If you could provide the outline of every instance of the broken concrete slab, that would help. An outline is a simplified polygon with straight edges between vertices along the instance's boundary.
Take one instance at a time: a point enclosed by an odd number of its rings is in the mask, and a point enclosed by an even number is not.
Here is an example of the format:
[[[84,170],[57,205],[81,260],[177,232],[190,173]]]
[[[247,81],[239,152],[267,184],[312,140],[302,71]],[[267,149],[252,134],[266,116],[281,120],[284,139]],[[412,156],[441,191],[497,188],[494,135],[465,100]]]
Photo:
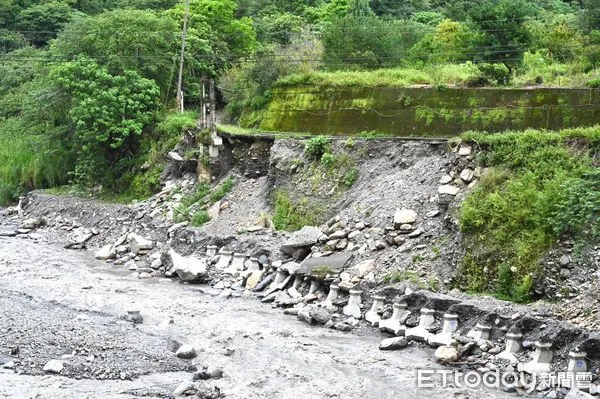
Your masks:
[[[306,259],[301,263],[300,267],[297,271],[296,274],[310,274],[314,269],[321,268],[329,268],[333,271],[339,271],[343,269],[353,257],[353,253],[341,253],[329,256],[323,257],[314,257]]]
[[[309,226],[305,226],[300,230],[293,233],[288,239],[280,248],[281,251],[286,254],[292,256],[297,249],[311,246],[318,242],[319,237],[323,234],[321,230],[317,227]]]

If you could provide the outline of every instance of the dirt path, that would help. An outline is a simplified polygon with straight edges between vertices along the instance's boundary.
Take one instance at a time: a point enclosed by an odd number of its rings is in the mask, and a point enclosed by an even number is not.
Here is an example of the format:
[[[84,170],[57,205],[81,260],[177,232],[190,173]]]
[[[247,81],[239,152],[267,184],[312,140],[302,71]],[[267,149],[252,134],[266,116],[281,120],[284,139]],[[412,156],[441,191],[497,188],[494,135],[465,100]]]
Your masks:
[[[218,367],[224,369],[224,379],[212,381],[230,398],[452,398],[481,397],[479,393],[440,389],[416,390],[416,368],[433,368],[431,349],[411,347],[399,352],[381,352],[376,347],[381,337],[376,334],[361,336],[308,326],[251,298],[219,299],[205,286],[184,285],[164,279],[139,280],[128,272],[95,260],[89,253],[70,251],[50,245],[34,243],[31,239],[0,238],[0,360],[15,359],[15,370],[0,367],[0,397],[17,398],[105,398],[168,397],[182,381],[191,380],[192,365]],[[78,350],[74,356],[64,359],[65,368],[60,376],[43,374],[44,363],[74,349]],[[198,352],[198,357],[190,361],[179,360],[170,349],[175,341],[192,344]],[[144,324],[134,325],[121,317],[132,307],[139,307],[144,318]],[[486,397],[506,397],[502,392],[486,393]],[[18,354],[10,356],[11,349],[19,347]]]

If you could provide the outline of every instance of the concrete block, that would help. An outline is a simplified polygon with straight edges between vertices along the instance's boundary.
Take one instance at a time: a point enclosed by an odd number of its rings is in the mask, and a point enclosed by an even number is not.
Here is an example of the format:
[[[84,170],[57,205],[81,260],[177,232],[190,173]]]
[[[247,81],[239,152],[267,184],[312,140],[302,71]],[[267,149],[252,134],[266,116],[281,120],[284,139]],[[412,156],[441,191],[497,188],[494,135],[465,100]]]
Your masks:
[[[405,335],[407,339],[412,340],[423,342],[427,342],[429,337],[432,335],[429,330],[435,322],[435,318],[434,317],[435,311],[431,309],[423,308],[421,311],[421,315],[419,319],[419,324],[417,327],[406,329]]]
[[[381,319],[381,317],[378,313],[383,307],[385,304],[385,296],[374,296],[373,298],[374,300],[370,311],[366,312],[365,316],[365,320],[366,320],[376,327],[378,326]]]
[[[569,362],[568,360],[567,372],[576,373],[584,373],[588,372],[587,352],[571,351],[568,356]]]
[[[326,298],[321,304],[321,306],[328,307],[334,306],[333,305],[333,301],[337,299],[339,294],[339,286],[331,284],[329,288],[329,292]]]
[[[260,264],[257,257],[250,257],[246,262],[245,266],[246,270],[253,271],[260,270]]]
[[[485,325],[481,324],[477,324],[474,328],[467,333],[467,337],[471,338],[475,341],[484,340],[490,340],[492,327],[490,326]]]
[[[220,257],[218,263],[216,264],[216,268],[222,270],[226,269],[229,265],[231,261],[233,256],[233,252],[221,249],[219,252]]]
[[[530,362],[518,365],[518,371],[526,372],[530,374],[543,373],[548,373],[551,371],[553,354],[551,349],[552,343],[543,343],[536,341],[534,345],[536,349]]]
[[[217,250],[219,248],[215,245],[208,245],[206,251],[206,255],[209,259],[210,258],[214,257],[217,253]]]
[[[388,319],[382,320],[379,323],[379,327],[380,331],[387,332],[391,333],[397,336],[404,335],[406,328],[403,324],[408,312],[407,309],[407,304],[403,302],[399,303],[394,303],[392,316]]]
[[[246,255],[239,253],[235,253],[232,258],[231,267],[235,268],[235,269],[240,271],[244,269],[244,266],[247,258]]]
[[[315,293],[320,288],[320,284],[318,280],[314,279],[313,278],[310,282],[309,292],[308,294],[310,295]]]
[[[453,336],[458,327],[458,314],[444,314],[443,319],[443,324],[442,331],[438,334],[430,336],[428,340],[429,345],[434,347],[445,346],[454,346],[456,342]]]
[[[353,254],[344,252],[345,253],[335,254],[330,256],[322,257],[313,257],[305,259],[301,264],[297,272],[299,274],[309,274],[316,268],[323,267],[327,267],[334,271],[338,271],[345,267],[348,262],[353,258]]]
[[[299,291],[302,283],[303,281],[303,277],[299,275],[295,275],[295,276],[293,284],[293,288]]]
[[[362,312],[360,306],[362,302],[362,290],[351,289],[349,292],[349,298],[348,303],[343,309],[343,315],[350,316],[359,319],[362,317]]]
[[[505,340],[506,343],[504,351],[503,351],[497,355],[498,358],[510,361],[512,363],[517,363],[518,359],[516,358],[515,354],[521,351],[522,347],[522,334],[518,333],[507,333]]]

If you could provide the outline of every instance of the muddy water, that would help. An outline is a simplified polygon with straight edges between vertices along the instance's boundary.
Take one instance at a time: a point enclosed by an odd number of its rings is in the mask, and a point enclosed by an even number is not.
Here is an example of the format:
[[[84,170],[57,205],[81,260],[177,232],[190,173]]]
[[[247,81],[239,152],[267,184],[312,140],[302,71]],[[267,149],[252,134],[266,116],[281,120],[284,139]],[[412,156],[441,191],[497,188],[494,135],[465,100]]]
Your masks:
[[[110,398],[165,397],[183,381],[191,379],[189,363],[223,368],[225,377],[210,383],[220,387],[228,398],[461,398],[471,397],[500,398],[510,396],[498,391],[482,392],[451,388],[416,389],[416,369],[438,367],[431,362],[433,350],[414,346],[398,352],[383,352],[376,349],[381,336],[375,331],[362,336],[308,326],[251,298],[218,299],[207,287],[186,285],[164,279],[139,280],[129,271],[94,260],[89,253],[69,251],[49,244],[37,244],[28,239],[0,238],[0,359],[8,356],[11,348],[19,346],[21,351],[13,357],[19,364],[16,371],[0,368],[0,398]],[[59,357],[66,347],[86,349],[85,355],[64,359],[70,378],[44,374],[41,370],[46,361]],[[199,356],[188,363],[176,359],[169,346],[174,340],[195,345]],[[99,368],[126,374],[126,379],[99,380],[85,375],[86,371]],[[145,322],[137,327],[121,318],[131,306],[140,308]]]

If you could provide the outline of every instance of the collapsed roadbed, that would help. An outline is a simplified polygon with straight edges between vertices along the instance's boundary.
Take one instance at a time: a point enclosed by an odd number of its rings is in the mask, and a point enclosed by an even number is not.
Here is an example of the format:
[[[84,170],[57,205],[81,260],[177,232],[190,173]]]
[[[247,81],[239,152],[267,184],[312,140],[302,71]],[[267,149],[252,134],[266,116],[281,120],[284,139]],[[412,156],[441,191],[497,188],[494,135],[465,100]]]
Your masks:
[[[408,345],[407,339],[442,348],[436,355],[437,361],[484,373],[490,371],[523,371],[529,373],[557,371],[595,371],[600,361],[600,335],[556,319],[552,304],[517,305],[487,297],[470,297],[455,290],[435,294],[425,288],[449,288],[455,267],[461,254],[452,209],[482,173],[473,163],[472,147],[461,146],[449,151],[438,143],[366,143],[359,163],[361,176],[354,187],[333,197],[323,196],[323,202],[331,201],[324,213],[330,219],[320,227],[306,227],[292,234],[276,231],[256,222],[268,207],[269,194],[277,187],[292,187],[315,171],[298,172],[299,143],[282,139],[266,146],[251,142],[237,143],[230,147],[228,171],[236,173],[238,182],[231,195],[214,205],[212,220],[201,229],[189,227],[187,222],[174,223],[171,219],[186,190],[194,186],[192,177],[170,182],[161,193],[142,203],[130,206],[113,205],[72,197],[31,193],[16,207],[5,211],[1,236],[16,236],[42,242],[62,243],[65,248],[93,250],[97,258],[136,274],[140,279],[175,278],[187,283],[205,283],[220,291],[219,298],[251,295],[307,322],[358,334],[373,326],[400,338],[382,342],[381,349],[399,349]],[[319,192],[336,192],[338,181],[319,180]],[[295,188],[294,195],[309,195],[314,188],[307,184]],[[407,266],[422,258],[427,260],[417,266],[415,274],[406,273]],[[543,392],[560,387],[540,384],[537,389]],[[395,273],[400,273],[404,281],[394,282]]]

